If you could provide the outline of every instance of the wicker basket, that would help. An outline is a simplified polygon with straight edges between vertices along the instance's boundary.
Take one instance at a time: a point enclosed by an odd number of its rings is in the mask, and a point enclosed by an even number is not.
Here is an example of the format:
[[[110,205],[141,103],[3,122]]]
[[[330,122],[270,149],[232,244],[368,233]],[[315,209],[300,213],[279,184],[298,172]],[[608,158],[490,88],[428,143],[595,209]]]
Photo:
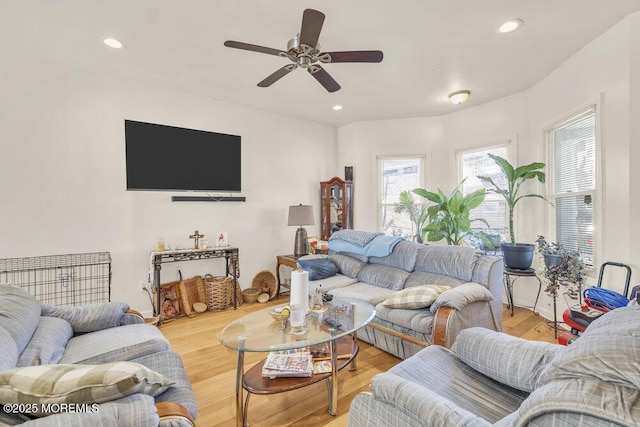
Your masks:
[[[252,288],[256,288],[260,290],[260,293],[265,293],[269,294],[269,299],[273,299],[276,295],[277,291],[277,281],[276,277],[274,273],[268,270],[263,270],[257,274],[254,278],[252,282]]]
[[[199,302],[206,303],[205,282],[201,276],[195,276],[188,279],[181,281],[178,287],[178,298],[180,302],[181,311],[190,317],[194,316],[198,314],[193,308],[194,303]]]
[[[225,310],[229,307],[230,295],[232,296],[233,278],[221,276],[216,277],[209,275],[205,275],[205,288],[207,309],[211,311],[221,311]]]
[[[253,288],[248,288],[243,290],[242,292],[244,297],[244,301],[248,303],[254,303],[256,302],[258,297],[262,292],[260,289],[251,287]]]

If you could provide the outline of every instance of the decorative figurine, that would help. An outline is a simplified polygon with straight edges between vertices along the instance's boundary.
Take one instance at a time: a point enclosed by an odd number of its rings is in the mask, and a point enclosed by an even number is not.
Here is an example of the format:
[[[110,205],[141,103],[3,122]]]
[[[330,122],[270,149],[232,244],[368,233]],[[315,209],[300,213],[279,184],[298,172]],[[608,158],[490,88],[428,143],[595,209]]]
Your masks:
[[[194,234],[193,234],[188,237],[195,240],[194,245],[194,249],[199,249],[199,239],[205,237],[205,235],[200,235],[198,230],[195,230]]]

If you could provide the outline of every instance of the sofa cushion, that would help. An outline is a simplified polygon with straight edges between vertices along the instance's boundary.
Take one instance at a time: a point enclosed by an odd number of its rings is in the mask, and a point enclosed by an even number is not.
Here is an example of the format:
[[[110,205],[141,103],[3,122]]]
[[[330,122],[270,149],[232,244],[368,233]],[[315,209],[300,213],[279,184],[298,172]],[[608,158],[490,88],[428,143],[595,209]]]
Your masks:
[[[358,281],[368,283],[368,284],[393,290],[399,290],[403,288],[405,280],[407,279],[410,273],[404,270],[397,268],[382,265],[370,264],[361,269],[357,277]]]
[[[169,349],[169,343],[156,327],[144,324],[135,324],[106,329],[86,334],[76,336],[69,340],[65,351],[59,363],[105,363],[129,360],[149,354]]]
[[[336,275],[339,271],[337,265],[326,255],[311,255],[298,258],[297,263],[301,268],[309,273],[309,280],[314,281],[324,279]]]
[[[407,328],[420,333],[427,334],[431,333],[433,325],[434,314],[427,309],[398,309],[387,307],[379,303],[376,307],[376,318],[390,322],[403,328]]]
[[[335,297],[349,300],[353,299],[367,302],[375,306],[376,305],[383,301],[393,293],[393,291],[389,289],[376,286],[360,282],[358,282],[351,285],[334,289],[328,293]]]
[[[413,271],[419,250],[422,245],[416,243],[402,240],[398,242],[394,247],[392,252],[390,255],[383,257],[377,257],[371,256],[369,259],[369,263],[374,264],[380,264],[403,269],[404,270],[409,272]]]
[[[60,360],[65,350],[67,343],[72,336],[73,332],[70,324],[66,320],[50,317],[41,317],[37,327],[31,339],[25,349],[20,355],[16,365],[18,367],[49,364],[55,364]]]
[[[451,286],[449,287],[454,287],[459,285],[465,283],[465,282],[459,279],[452,277],[436,273],[419,272],[413,271],[409,276],[405,282],[404,288],[408,288],[416,286],[420,286],[429,284]]]
[[[396,375],[432,391],[462,408],[490,422],[495,423],[516,410],[527,397],[528,393],[509,387],[478,372],[464,363],[450,350],[440,346],[434,345],[428,347],[389,369],[388,373]],[[375,376],[372,381],[372,389],[375,395],[375,382],[385,381],[386,373]]]
[[[33,297],[21,288],[9,285],[0,285],[0,324],[10,335],[15,343],[18,353],[21,353],[27,345],[37,326],[40,318],[40,303]]]
[[[440,294],[446,290],[451,288],[447,286],[433,285],[423,285],[402,290],[395,293],[380,304],[392,308],[416,309],[423,308],[430,306]]]
[[[358,273],[368,264],[364,261],[347,255],[341,254],[332,254],[328,257],[338,266],[341,274],[345,275],[352,278],[357,278]]]
[[[561,379],[593,379],[634,389],[640,389],[640,330],[637,323],[640,318],[640,306],[635,305],[616,309],[607,313],[589,325],[587,329],[580,338],[557,354],[540,375],[539,384],[543,385]]]
[[[322,293],[327,293],[333,289],[341,287],[350,285],[357,282],[357,279],[352,278],[345,275],[340,274],[336,274],[336,275],[320,280],[314,282],[313,286],[309,285],[309,293],[310,295],[314,293],[317,286]]]
[[[69,322],[76,333],[83,333],[97,331],[118,326],[122,324],[126,317],[125,313],[129,308],[128,304],[117,302],[89,304],[79,306],[60,306],[42,305],[41,315],[61,318]]]
[[[12,336],[0,325],[0,348],[2,349],[0,352],[0,371],[7,370],[15,367],[19,356],[18,350],[15,342]]]
[[[461,330],[452,349],[464,363],[481,373],[499,382],[529,393],[535,389],[540,373],[559,351],[565,348],[557,344],[525,340],[487,329],[478,327]]]
[[[493,296],[487,288],[477,283],[465,283],[441,293],[430,307],[430,309],[434,314],[440,306],[447,306],[455,309],[460,310],[470,303],[478,301],[493,301]]]
[[[474,267],[476,262],[482,253],[474,248],[466,247],[443,245],[423,245],[418,253],[414,269],[416,271],[436,273],[454,277],[462,280],[468,282],[472,280]]]
[[[0,373],[0,401],[4,403],[73,403],[77,404],[106,402],[136,393],[141,393],[153,396],[159,395],[174,383],[171,380],[138,363],[126,362],[116,362],[108,364],[92,365],[77,365],[61,364],[32,366],[12,369]]]

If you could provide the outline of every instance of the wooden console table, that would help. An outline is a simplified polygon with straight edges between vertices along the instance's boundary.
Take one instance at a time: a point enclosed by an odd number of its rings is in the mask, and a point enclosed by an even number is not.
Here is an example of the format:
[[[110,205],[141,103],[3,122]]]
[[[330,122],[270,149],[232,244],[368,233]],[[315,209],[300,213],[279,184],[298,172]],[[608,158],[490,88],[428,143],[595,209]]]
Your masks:
[[[276,296],[280,295],[282,288],[286,289],[285,293],[291,290],[287,287],[281,285],[280,270],[280,266],[284,265],[291,268],[295,270],[297,267],[297,261],[300,257],[292,254],[290,255],[277,255],[276,271],[277,285],[277,289]]]
[[[205,249],[191,249],[151,252],[151,266],[153,269],[153,290],[156,294],[157,301],[157,305],[153,307],[154,312],[154,316],[159,316],[161,324],[163,318],[159,315],[161,304],[160,288],[161,286],[160,274],[163,263],[174,262],[193,261],[220,258],[225,258],[226,262],[226,276],[233,276],[233,302],[234,310],[237,309],[237,284],[239,253],[238,248],[226,246],[228,247],[216,247]]]

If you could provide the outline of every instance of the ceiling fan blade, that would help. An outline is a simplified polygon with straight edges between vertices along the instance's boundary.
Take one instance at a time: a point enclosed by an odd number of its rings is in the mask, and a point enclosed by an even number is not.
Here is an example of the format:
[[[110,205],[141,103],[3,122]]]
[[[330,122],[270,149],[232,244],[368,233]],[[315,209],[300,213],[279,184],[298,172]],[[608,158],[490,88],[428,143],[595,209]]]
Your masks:
[[[224,42],[224,46],[239,49],[280,56],[287,58],[286,57],[288,56],[286,52],[276,49],[266,47],[257,45],[240,42],[228,40]]]
[[[329,92],[334,92],[340,89],[341,87],[320,65],[314,64],[307,69],[310,74]]]
[[[369,63],[378,63],[382,61],[383,57],[383,52],[376,50],[370,51],[352,51],[330,52],[322,53],[319,58],[321,62],[326,63],[360,62]],[[330,57],[326,59],[325,54]]]
[[[305,9],[303,13],[303,19],[299,39],[299,43],[315,48],[318,42],[319,37],[325,17],[325,15],[317,10],[309,9]]]
[[[297,64],[287,64],[287,65],[277,70],[273,73],[257,84],[257,86],[262,87],[268,87],[292,71],[297,68]]]

